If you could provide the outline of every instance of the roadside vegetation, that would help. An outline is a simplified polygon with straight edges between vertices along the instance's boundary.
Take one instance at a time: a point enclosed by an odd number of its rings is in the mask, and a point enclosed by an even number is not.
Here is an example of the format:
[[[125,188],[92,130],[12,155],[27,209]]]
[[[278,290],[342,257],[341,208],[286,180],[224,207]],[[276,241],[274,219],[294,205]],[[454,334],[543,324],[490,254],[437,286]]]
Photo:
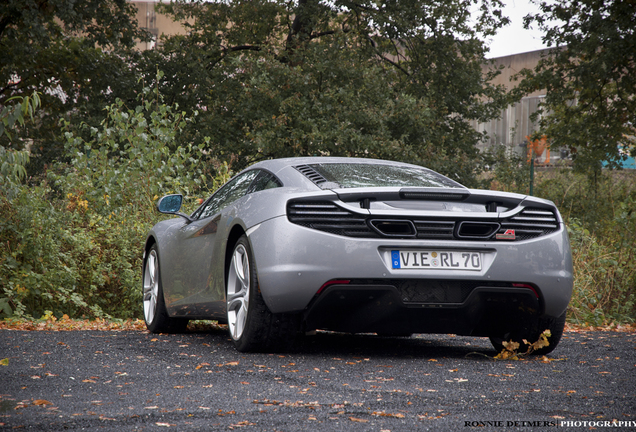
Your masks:
[[[70,162],[58,162],[44,173],[29,180],[28,185],[22,179],[22,169],[29,159],[25,152],[8,151],[2,155],[7,163],[0,179],[0,270],[0,313],[4,316],[53,316],[131,318],[139,316],[141,255],[143,240],[150,227],[159,220],[159,214],[154,211],[154,204],[160,195],[176,192],[182,193],[195,203],[195,198],[206,193],[208,186],[226,180],[228,174],[223,165],[218,166],[218,178],[209,182],[206,169],[197,158],[200,149],[190,145],[174,147],[174,138],[192,118],[186,116],[176,108],[164,105],[156,91],[145,89],[136,106],[128,108],[120,101],[106,108],[106,117],[99,128],[90,127],[84,135],[65,131],[65,150]]]
[[[593,175],[577,172],[568,165],[535,171],[534,191],[533,195],[553,201],[558,207],[567,225],[572,251],[575,277],[573,297],[569,307],[568,321],[580,325],[604,326],[613,323],[636,323],[636,173],[632,170],[598,170]],[[484,176],[484,183],[494,189],[520,193],[529,193],[530,168],[525,161],[517,157],[503,153],[500,149],[492,170]]]
[[[554,50],[532,71],[521,71],[518,88],[510,93],[489,81],[500,73],[499,69],[481,70],[488,50],[485,41],[509,21],[499,13],[500,0],[389,1],[381,7],[374,1],[178,1],[156,5],[160,13],[186,24],[187,34],[164,37],[154,50],[135,51],[135,41],[150,40],[151,34],[137,27],[133,5],[115,0],[58,1],[10,0],[0,3],[0,171],[0,318],[53,320],[65,317],[132,320],[142,316],[140,279],[143,241],[147,231],[161,216],[153,208],[160,195],[183,192],[187,211],[246,165],[262,159],[287,156],[329,155],[385,158],[423,164],[470,187],[486,187],[528,194],[529,168],[525,161],[501,149],[479,154],[476,145],[486,137],[472,128],[469,121],[485,122],[498,117],[503,107],[538,89],[549,89],[539,132],[554,136],[575,155],[574,166],[536,173],[534,195],[555,201],[568,224],[575,267],[575,291],[569,316],[570,322],[598,326],[636,322],[636,179],[632,173],[600,169],[603,159],[614,169],[621,163],[619,149],[636,124],[635,50],[627,46],[636,9],[630,2],[565,1],[558,9],[542,3],[539,13],[527,21],[541,23],[549,43],[571,50]],[[548,24],[565,16],[575,22],[601,19],[603,25],[549,28]],[[577,91],[581,87],[587,90],[576,94],[585,104],[571,104],[572,94],[558,89]],[[469,10],[478,4],[481,15],[474,19]],[[563,79],[560,69],[571,73]]]

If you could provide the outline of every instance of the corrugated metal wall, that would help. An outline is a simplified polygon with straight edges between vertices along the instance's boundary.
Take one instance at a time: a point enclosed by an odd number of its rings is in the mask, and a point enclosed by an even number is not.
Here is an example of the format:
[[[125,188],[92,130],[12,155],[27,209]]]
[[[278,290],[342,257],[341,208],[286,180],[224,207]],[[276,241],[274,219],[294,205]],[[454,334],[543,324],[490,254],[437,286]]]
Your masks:
[[[525,149],[519,146],[526,141],[525,137],[535,132],[538,128],[538,123],[530,121],[530,116],[536,111],[539,104],[544,96],[526,97],[514,105],[510,106],[504,111],[499,119],[492,120],[487,123],[482,123],[472,122],[472,126],[479,132],[487,132],[489,139],[479,145],[479,149],[483,150],[493,145],[502,144],[512,147],[519,154],[525,153]]]

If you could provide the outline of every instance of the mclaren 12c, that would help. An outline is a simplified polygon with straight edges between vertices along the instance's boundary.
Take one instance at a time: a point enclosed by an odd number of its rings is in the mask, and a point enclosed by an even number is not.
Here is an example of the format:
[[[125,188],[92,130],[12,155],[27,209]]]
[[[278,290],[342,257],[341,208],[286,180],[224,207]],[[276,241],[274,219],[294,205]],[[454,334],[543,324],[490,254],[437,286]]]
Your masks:
[[[146,325],[151,332],[177,332],[185,329],[189,319],[204,319],[227,323],[232,340],[239,351],[276,351],[288,349],[299,336],[318,329],[342,332],[403,336],[419,333],[445,333],[489,337],[497,350],[508,340],[535,342],[544,330],[550,330],[549,344],[537,353],[548,353],[556,347],[562,334],[573,285],[572,259],[567,232],[559,211],[551,201],[518,194],[471,189],[422,166],[381,160],[327,157],[308,157],[262,161],[240,172],[189,215],[180,212],[182,195],[167,195],[157,203],[159,212],[179,216],[156,223],[147,236],[143,261],[143,306]]]

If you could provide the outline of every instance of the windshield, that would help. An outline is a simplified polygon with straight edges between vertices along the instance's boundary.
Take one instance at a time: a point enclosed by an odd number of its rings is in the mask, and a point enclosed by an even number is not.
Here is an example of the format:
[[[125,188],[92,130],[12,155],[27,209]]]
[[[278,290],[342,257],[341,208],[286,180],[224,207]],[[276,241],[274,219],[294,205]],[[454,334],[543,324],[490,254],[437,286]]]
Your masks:
[[[328,163],[324,164],[311,164],[310,167],[323,176],[327,181],[336,183],[343,188],[372,187],[423,187],[446,188],[464,188],[462,185],[435,172],[425,168],[408,167],[383,164]]]

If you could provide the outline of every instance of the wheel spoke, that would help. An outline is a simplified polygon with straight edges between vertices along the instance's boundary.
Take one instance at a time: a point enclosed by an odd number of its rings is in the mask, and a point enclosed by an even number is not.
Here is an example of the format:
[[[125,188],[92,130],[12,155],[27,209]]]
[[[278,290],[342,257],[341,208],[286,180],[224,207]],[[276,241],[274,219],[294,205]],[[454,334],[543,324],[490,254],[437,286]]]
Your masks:
[[[248,314],[250,279],[250,267],[249,258],[247,251],[243,245],[239,244],[234,251],[231,262],[228,276],[227,295],[227,310],[228,322],[230,333],[234,339],[239,339],[244,331]]]
[[[247,317],[247,311],[244,302],[238,311],[236,323],[236,333],[237,335],[241,335],[243,333]]]
[[[144,316],[148,324],[152,323],[155,317],[158,291],[158,270],[156,253],[153,249],[147,258],[146,267],[144,275],[143,292],[143,300]]]

